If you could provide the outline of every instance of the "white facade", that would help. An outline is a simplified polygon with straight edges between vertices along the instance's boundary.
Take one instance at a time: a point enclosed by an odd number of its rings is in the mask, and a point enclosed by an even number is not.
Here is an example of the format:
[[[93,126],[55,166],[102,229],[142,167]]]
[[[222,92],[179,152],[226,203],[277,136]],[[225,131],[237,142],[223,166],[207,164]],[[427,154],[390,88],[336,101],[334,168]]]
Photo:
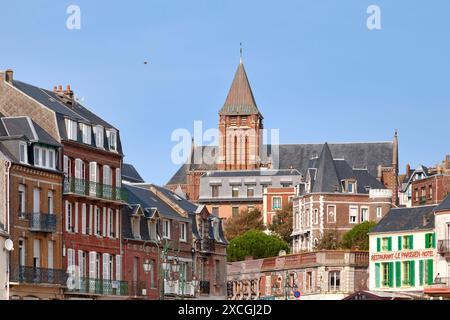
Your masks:
[[[436,269],[437,277],[443,280],[447,285],[450,289],[450,228],[450,211],[445,212],[436,212],[435,215],[436,237],[438,254],[436,260]]]
[[[370,234],[369,281],[369,290],[374,291],[407,292],[423,292],[424,287],[433,283],[436,275],[435,270],[434,263],[436,255],[436,239],[433,228],[428,230],[412,231],[406,231],[387,233]]]

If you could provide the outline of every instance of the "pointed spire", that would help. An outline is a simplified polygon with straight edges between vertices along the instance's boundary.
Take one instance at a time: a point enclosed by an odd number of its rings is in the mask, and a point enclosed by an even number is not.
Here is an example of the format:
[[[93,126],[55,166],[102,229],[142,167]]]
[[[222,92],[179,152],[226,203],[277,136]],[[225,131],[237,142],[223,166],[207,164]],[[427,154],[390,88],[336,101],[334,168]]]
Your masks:
[[[393,143],[393,156],[392,165],[394,168],[394,169],[398,170],[399,160],[399,156],[398,137],[398,131],[396,128]]]
[[[329,146],[328,143],[325,143],[322,150],[321,154],[316,165],[317,173],[312,192],[329,192],[333,193],[341,190],[341,187],[337,172],[335,165],[334,159]]]
[[[237,70],[225,103],[223,107],[220,111],[220,115],[248,115],[255,114],[260,115],[246,72],[242,60],[242,47],[241,50],[241,60]]]
[[[243,52],[242,41],[240,44],[240,64],[243,64]]]

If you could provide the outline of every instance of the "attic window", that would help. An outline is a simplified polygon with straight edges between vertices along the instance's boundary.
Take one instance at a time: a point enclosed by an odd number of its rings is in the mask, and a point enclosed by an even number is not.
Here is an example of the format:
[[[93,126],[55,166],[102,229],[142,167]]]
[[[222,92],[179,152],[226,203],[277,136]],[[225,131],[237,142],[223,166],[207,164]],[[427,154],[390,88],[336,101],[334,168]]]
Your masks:
[[[19,145],[19,150],[20,162],[24,164],[27,164],[28,162],[27,145],[27,143],[25,142],[20,142]]]
[[[352,180],[344,180],[343,183],[344,192],[349,193],[353,193],[353,194],[357,192],[356,181]]]

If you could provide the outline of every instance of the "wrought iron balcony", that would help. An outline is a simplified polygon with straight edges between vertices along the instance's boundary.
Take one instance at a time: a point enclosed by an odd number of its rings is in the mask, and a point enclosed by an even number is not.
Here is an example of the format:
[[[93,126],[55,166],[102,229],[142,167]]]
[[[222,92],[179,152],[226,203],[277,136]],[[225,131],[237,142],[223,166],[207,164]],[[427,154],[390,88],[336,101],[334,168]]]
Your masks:
[[[53,214],[52,214],[31,213],[33,214],[29,214],[25,215],[25,218],[29,220],[29,225],[30,231],[36,232],[40,232],[53,233],[57,231],[57,216]]]
[[[191,297],[195,296],[195,288],[192,282],[181,282],[177,280],[175,281],[164,280],[164,294],[170,296]]]
[[[210,282],[208,281],[200,281],[200,294],[205,295],[209,295],[210,293]]]
[[[65,270],[48,269],[29,267],[21,266],[11,267],[11,282],[15,282],[27,284],[48,284],[53,285],[66,286],[67,282],[68,276]]]
[[[442,254],[450,253],[450,239],[447,239],[443,240],[439,240],[438,243],[438,251],[441,255]]]
[[[86,180],[70,177],[64,179],[64,194],[74,194],[82,196],[91,197],[108,200],[115,201],[127,201],[127,193],[125,189],[111,186]]]
[[[90,295],[88,294],[96,295],[119,296],[129,296],[128,283],[129,282],[123,281],[105,280],[101,279],[87,278],[80,278],[79,281],[75,281],[73,287],[69,287],[66,291],[66,293],[71,294],[83,294]]]

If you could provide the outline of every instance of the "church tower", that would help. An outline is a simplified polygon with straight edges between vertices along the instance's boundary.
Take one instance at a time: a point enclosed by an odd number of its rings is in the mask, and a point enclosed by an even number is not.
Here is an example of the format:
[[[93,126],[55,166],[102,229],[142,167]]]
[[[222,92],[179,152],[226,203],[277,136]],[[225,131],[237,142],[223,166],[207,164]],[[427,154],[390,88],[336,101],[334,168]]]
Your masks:
[[[262,141],[263,117],[256,104],[244,66],[242,59],[242,48],[241,51],[241,59],[225,103],[219,113],[219,147],[218,170],[252,170],[260,168],[261,161],[260,157]]]

